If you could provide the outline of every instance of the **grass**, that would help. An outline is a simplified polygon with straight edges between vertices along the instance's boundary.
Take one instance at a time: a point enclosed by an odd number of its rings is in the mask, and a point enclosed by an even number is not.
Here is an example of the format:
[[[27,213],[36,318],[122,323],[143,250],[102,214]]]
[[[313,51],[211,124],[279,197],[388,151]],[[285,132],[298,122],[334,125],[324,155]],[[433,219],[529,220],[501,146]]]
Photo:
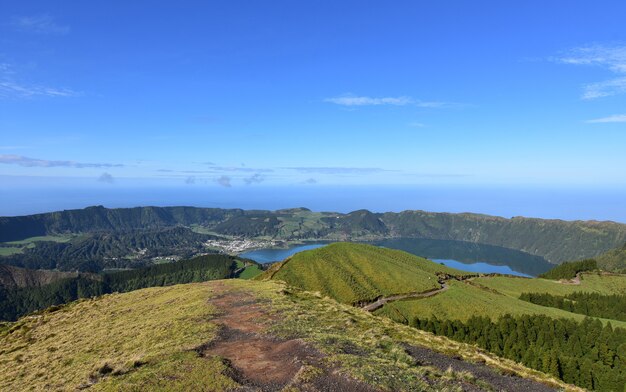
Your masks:
[[[596,273],[583,273],[580,285],[563,284],[557,281],[537,278],[533,279],[525,279],[505,277],[485,277],[475,279],[475,282],[482,286],[490,288],[512,297],[518,298],[523,292],[542,293],[548,293],[561,296],[581,291],[598,293],[607,295],[614,294],[626,294],[626,275],[603,275]]]
[[[4,244],[15,245],[29,245],[35,242],[42,241],[62,242],[60,243],[69,242],[76,235],[72,234],[68,234],[66,235],[54,235],[40,236],[30,237],[22,240],[16,241],[7,242]]]
[[[262,278],[282,280],[293,286],[306,290],[320,293],[344,303],[352,304],[370,301],[382,296],[426,291],[439,288],[436,273],[463,274],[465,273],[401,251],[354,243],[334,243],[321,248],[300,252],[269,270]]]
[[[23,249],[20,247],[0,247],[0,256],[9,256],[14,254],[18,254],[23,252]]]
[[[250,265],[252,266],[247,266],[240,274],[237,278],[244,279],[251,279],[265,272],[261,269],[260,269],[258,265]]]
[[[554,308],[542,306],[518,299],[518,297],[483,288],[472,284],[456,281],[449,281],[450,289],[430,298],[403,300],[389,303],[375,313],[379,315],[388,317],[396,321],[402,322],[416,318],[433,318],[465,321],[473,316],[486,316],[494,320],[505,314],[517,315],[532,314],[542,314],[554,318],[567,318],[582,321],[586,316]],[[600,319],[605,322],[611,321],[612,326],[626,328],[626,322]],[[517,282],[529,284],[536,279],[504,278]],[[482,278],[481,283],[486,279],[504,279],[502,278]]]
[[[572,388],[546,375],[508,360],[499,358],[469,345],[457,342],[403,325],[386,318],[377,317],[360,309],[339,303],[330,298],[321,298],[320,294],[303,291],[285,285],[281,282],[227,281],[229,285],[253,290],[257,295],[271,301],[272,312],[281,320],[272,327],[272,332],[285,338],[301,337],[325,353],[328,363],[339,365],[342,372],[385,390],[402,391],[425,390],[456,390],[443,385],[447,374],[429,367],[417,366],[407,354],[403,344],[424,346],[446,354],[474,362],[486,363],[504,374],[516,374],[527,377],[567,390]],[[448,374],[453,379],[467,379],[461,374]],[[435,385],[428,387],[423,380],[435,381]],[[475,380],[479,386],[481,380]]]
[[[95,384],[95,389],[116,390],[132,390],[133,385],[138,389],[148,384],[156,389],[167,390],[167,380],[191,380],[205,377],[208,385],[233,385],[233,381],[220,374],[223,365],[217,362],[201,363],[188,351],[214,338],[217,328],[207,321],[215,311],[206,301],[211,289],[206,284],[195,284],[146,289],[124,294],[104,296],[98,299],[75,302],[54,312],[47,312],[22,319],[0,334],[0,390],[24,390],[25,385],[33,390],[50,389],[74,389],[81,385],[88,385],[103,378],[104,382]],[[107,374],[117,376],[111,378]]]
[[[95,299],[80,301],[0,326],[0,390],[67,390],[90,386],[91,391],[153,391],[190,390],[225,391],[235,389],[238,385],[229,377],[225,363],[218,357],[201,357],[192,349],[215,339],[218,326],[210,322],[216,311],[207,300],[213,295],[211,282],[139,290],[129,293],[108,295]],[[506,360],[500,359],[470,346],[414,329],[317,295],[288,287],[282,282],[233,279],[219,282],[230,290],[246,290],[264,306],[275,321],[267,332],[283,338],[300,338],[325,353],[324,364],[348,376],[367,382],[384,390],[404,391],[415,390],[454,390],[459,380],[479,384],[480,380],[469,380],[466,376],[417,365],[404,349],[403,344],[422,345],[469,360],[484,362],[505,373],[515,373],[561,387],[565,386],[543,374]],[[320,369],[308,368],[299,377],[314,377]]]

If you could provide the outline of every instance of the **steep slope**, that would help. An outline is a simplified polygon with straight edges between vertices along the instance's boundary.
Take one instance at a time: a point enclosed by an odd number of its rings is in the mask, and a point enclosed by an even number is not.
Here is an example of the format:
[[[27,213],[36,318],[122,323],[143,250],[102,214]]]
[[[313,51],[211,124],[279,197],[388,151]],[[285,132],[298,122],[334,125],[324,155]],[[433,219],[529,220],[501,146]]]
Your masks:
[[[618,248],[610,250],[603,254],[595,257],[599,268],[610,271],[626,271],[626,243],[624,245]]]
[[[612,222],[549,220],[519,217],[509,219],[485,215],[464,213],[460,214],[436,213],[421,211],[405,211],[400,213],[385,213],[381,218],[393,234],[402,237],[412,237],[451,240],[457,240],[487,244],[520,250],[531,254],[540,256],[553,263],[592,257],[626,242],[626,225]]]
[[[78,273],[44,270],[34,270],[5,265],[0,264],[0,289],[8,289],[30,287],[36,287],[46,285],[59,280],[69,278],[76,277]]]
[[[347,214],[313,212],[302,208],[272,211],[183,207],[146,207],[110,209],[99,206],[78,210],[72,210],[18,217],[0,217],[0,243],[51,234],[127,231],[141,229],[156,229],[177,226],[189,226],[198,225],[218,234],[248,237],[269,237],[285,240],[308,239],[357,240],[405,237],[476,242],[519,250],[542,257],[553,263],[593,257],[626,243],[626,225],[612,222],[547,220],[517,217],[511,219],[477,214],[434,213],[421,211],[406,211],[398,213],[377,213],[361,210]]]
[[[370,302],[380,297],[394,295],[425,292],[442,288],[438,281],[438,273],[463,275],[464,273],[432,262],[405,252],[362,244],[348,243],[334,243],[323,247],[298,253],[272,268],[258,279],[272,279],[285,281],[290,285],[331,297],[343,303],[352,304]]]
[[[498,390],[517,391],[548,391],[554,388],[574,389],[543,374],[477,350],[471,346],[455,342],[372,316],[365,311],[340,304],[330,299],[320,299],[306,292],[292,293],[279,283],[230,280],[147,289],[78,302],[7,325],[0,332],[0,390],[73,390],[85,388],[96,391],[147,390],[155,391],[194,390],[224,391],[229,390],[264,391],[293,390],[320,391]]]

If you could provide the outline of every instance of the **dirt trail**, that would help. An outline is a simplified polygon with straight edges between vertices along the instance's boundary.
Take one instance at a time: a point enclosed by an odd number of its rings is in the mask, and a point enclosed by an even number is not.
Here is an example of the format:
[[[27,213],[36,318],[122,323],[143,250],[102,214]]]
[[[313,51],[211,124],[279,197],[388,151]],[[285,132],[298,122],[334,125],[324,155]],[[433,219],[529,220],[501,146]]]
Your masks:
[[[576,274],[575,278],[569,280],[563,279],[559,280],[558,283],[569,285],[580,285],[581,281],[581,274],[580,272]]]
[[[219,309],[220,315],[211,321],[221,326],[218,338],[206,345],[198,348],[199,353],[204,356],[215,355],[224,358],[232,370],[231,377],[242,385],[241,391],[279,391],[288,386],[293,386],[299,390],[314,391],[374,391],[376,390],[355,380],[345,378],[332,369],[324,368],[321,362],[323,354],[300,339],[284,340],[266,333],[267,328],[276,320],[267,313],[267,306],[252,293],[227,287],[224,283],[218,282],[212,284],[216,295],[209,301]],[[322,374],[311,380],[303,380],[299,378],[306,366],[313,366],[322,370]]]
[[[449,286],[445,283],[441,283],[442,287],[438,289],[426,292],[416,293],[403,294],[386,297],[381,298],[376,301],[363,306],[361,308],[367,311],[372,312],[382,307],[387,303],[399,300],[410,298],[424,298],[433,296],[441,293],[448,290]]]
[[[218,308],[220,314],[211,321],[221,326],[218,337],[213,341],[197,349],[201,356],[221,356],[232,370],[227,374],[242,386],[237,391],[280,391],[287,387],[292,387],[296,390],[310,392],[318,391],[323,392],[376,392],[375,388],[339,374],[336,368],[329,368],[323,361],[324,355],[316,349],[300,339],[282,339],[267,333],[269,326],[281,320],[268,312],[268,304],[256,297],[253,293],[229,287],[224,282],[212,282],[215,296],[209,301]],[[445,355],[424,347],[418,347],[405,344],[404,349],[415,359],[417,366],[431,366],[445,372],[448,368],[471,373],[477,378],[497,391],[544,392],[555,390],[540,383],[515,376],[503,375],[484,364],[471,363]],[[464,391],[473,392],[483,390],[473,383],[461,382],[458,386]],[[320,373],[311,380],[302,376],[305,368],[316,367]],[[447,289],[447,284],[436,292],[420,293],[433,295]]]
[[[427,348],[405,345],[406,350],[416,361],[418,365],[435,367],[443,372],[450,368],[457,372],[468,372],[478,379],[488,384],[497,391],[516,392],[544,392],[555,391],[555,389],[535,381],[523,378],[513,375],[505,375],[498,373],[487,365],[468,362],[439,353]]]

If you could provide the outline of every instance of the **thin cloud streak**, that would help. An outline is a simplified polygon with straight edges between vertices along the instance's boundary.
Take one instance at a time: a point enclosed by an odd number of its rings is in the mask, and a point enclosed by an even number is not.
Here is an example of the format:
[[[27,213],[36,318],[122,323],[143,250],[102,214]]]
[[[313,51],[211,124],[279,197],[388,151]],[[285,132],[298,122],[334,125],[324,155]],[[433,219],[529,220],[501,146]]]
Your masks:
[[[287,167],[283,169],[294,170],[303,173],[312,174],[310,173],[325,174],[369,174],[385,172],[392,172],[398,170],[390,170],[379,168],[369,168],[347,167]]]
[[[415,99],[409,96],[389,97],[380,97],[358,96],[346,94],[348,95],[343,95],[324,99],[324,102],[326,102],[348,107],[371,106],[381,106],[385,105],[392,106],[413,106],[421,108],[447,108],[464,106],[466,105],[451,102],[433,101],[424,101]]]
[[[63,35],[70,33],[70,27],[65,25],[58,24],[52,16],[44,14],[45,15],[23,16],[16,16],[12,18],[11,26],[16,30],[22,32],[48,35],[46,34]]]
[[[626,75],[626,46],[622,45],[616,46],[590,45],[572,49],[561,56],[553,59],[558,62],[565,64],[588,66],[595,66],[605,68],[615,74],[622,75]],[[626,76],[621,76],[616,78],[600,82],[591,83],[584,86],[581,98],[585,100],[591,100],[626,93]]]
[[[398,97],[388,97],[376,98],[364,96],[351,96],[347,95],[345,96],[333,97],[324,99],[324,102],[332,103],[344,106],[368,106],[389,105],[402,106],[410,104],[414,102],[412,98],[404,96]]]
[[[626,122],[626,114],[616,114],[618,115],[614,115],[596,119],[594,119],[586,121],[588,123],[622,123]]]
[[[72,161],[46,160],[26,157],[18,155],[6,154],[0,154],[0,164],[13,164],[25,167],[58,167],[81,168],[104,168],[123,167],[126,166],[122,164],[100,163],[84,163]]]
[[[68,88],[60,88],[22,83],[14,77],[18,73],[15,71],[13,65],[6,63],[0,63],[0,98],[21,98],[25,99],[39,97],[49,97],[53,98],[64,97],[75,97],[83,95],[82,93]]]

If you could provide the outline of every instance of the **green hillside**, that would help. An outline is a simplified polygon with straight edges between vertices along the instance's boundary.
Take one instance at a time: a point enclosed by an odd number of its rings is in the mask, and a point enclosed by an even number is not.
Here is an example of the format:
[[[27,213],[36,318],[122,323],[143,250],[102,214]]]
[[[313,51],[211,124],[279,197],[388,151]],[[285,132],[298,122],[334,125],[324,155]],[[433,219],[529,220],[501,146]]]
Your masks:
[[[259,266],[251,261],[242,261],[232,256],[222,255],[204,255],[188,260],[162,264],[131,270],[119,271],[101,275],[82,274],[78,275],[68,275],[63,278],[55,279],[49,283],[30,287],[0,287],[0,320],[14,320],[23,315],[52,306],[66,303],[81,298],[86,298],[114,292],[126,292],[148,287],[165,286],[183,283],[198,282],[235,277],[250,278],[260,273]],[[50,271],[41,271],[21,270],[34,274],[50,274]]]
[[[605,253],[594,258],[597,262],[599,268],[609,271],[618,271],[622,272],[626,271],[626,244],[618,248],[610,250]]]
[[[298,253],[280,264],[272,268],[261,277],[285,281],[291,285],[308,291],[317,292],[348,304],[353,304],[373,301],[378,297],[391,295],[424,292],[440,288],[437,273],[461,275],[465,273],[401,251],[376,247],[371,245],[348,243],[335,243],[323,247]]]
[[[367,312],[304,292],[292,293],[281,282],[230,280],[146,289],[80,301],[0,327],[0,390],[72,390],[88,388],[94,391],[165,391],[180,390],[229,391],[242,387],[246,390],[324,391],[331,390],[362,391],[389,390],[393,391],[520,390],[548,391],[550,387],[574,389],[546,375],[494,356],[470,346],[395,323],[387,319],[373,317]]]

